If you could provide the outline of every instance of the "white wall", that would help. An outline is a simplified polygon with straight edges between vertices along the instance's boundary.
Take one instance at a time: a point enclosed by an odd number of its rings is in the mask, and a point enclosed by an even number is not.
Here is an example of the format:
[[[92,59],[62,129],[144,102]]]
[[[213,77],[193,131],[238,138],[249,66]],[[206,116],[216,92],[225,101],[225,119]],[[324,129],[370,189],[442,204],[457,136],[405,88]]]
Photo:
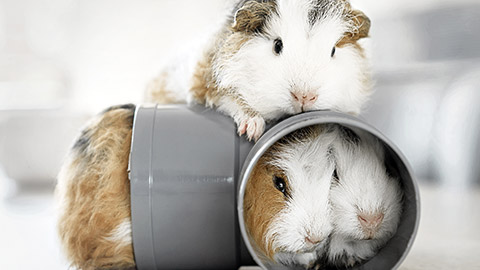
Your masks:
[[[60,84],[73,100],[72,105],[81,110],[89,108],[92,112],[113,104],[139,100],[147,82],[160,68],[164,59],[178,46],[193,41],[195,36],[207,31],[220,16],[226,1],[219,0],[159,1],[148,0],[132,1],[100,0],[96,1],[54,0],[45,1],[29,0],[2,0],[3,11],[11,22],[7,27],[16,30],[3,31],[3,40],[0,44],[5,43],[5,32],[7,41],[0,56],[12,66],[18,66],[18,59],[25,59],[21,67],[29,67],[30,77],[37,77],[37,83],[41,80],[46,89],[45,81],[61,81]],[[59,91],[48,89],[34,91],[17,86],[23,93],[9,94],[10,98],[17,98],[16,103],[26,104],[17,100],[48,95],[60,95]],[[25,72],[24,68],[15,67],[16,73],[0,81],[0,85],[13,81],[33,80],[17,73]],[[53,71],[48,74],[41,74],[45,68]],[[10,68],[3,66],[3,72]]]

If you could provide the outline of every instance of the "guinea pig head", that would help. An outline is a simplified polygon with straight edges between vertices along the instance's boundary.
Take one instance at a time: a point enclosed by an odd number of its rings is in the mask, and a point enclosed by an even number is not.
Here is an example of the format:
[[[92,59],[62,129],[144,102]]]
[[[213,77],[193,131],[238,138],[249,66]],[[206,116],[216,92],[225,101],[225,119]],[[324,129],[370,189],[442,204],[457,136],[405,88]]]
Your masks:
[[[232,34],[221,50],[215,72],[218,85],[226,89],[236,89],[246,104],[259,113],[267,120],[274,119],[286,114],[294,114],[309,110],[330,109],[355,114],[359,113],[370,92],[369,65],[362,48],[358,41],[368,35],[371,21],[361,11],[353,10],[347,1],[329,0],[293,0],[259,1],[244,1],[243,5],[236,13],[232,28]]]
[[[388,240],[396,231],[401,214],[402,194],[398,179],[393,178],[388,173],[384,161],[384,149],[382,144],[374,137],[366,132],[356,131],[346,128],[340,128],[340,134],[339,139],[334,148],[336,163],[335,177],[330,196],[333,209],[333,222],[335,226],[335,232],[355,240]]]
[[[257,249],[271,259],[280,261],[274,256],[279,253],[298,253],[320,250],[325,247],[328,238],[333,228],[330,221],[330,207],[328,196],[332,180],[334,168],[334,163],[330,155],[330,147],[334,137],[332,133],[318,128],[308,128],[292,133],[272,146],[261,158],[254,169],[247,184],[244,200],[244,214],[247,230]]]

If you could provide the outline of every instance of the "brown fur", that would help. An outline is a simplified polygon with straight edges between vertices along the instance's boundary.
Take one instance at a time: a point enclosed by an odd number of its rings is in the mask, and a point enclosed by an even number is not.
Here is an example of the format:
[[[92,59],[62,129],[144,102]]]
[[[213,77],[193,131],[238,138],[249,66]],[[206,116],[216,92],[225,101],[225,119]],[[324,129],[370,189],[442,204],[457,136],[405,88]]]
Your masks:
[[[325,133],[333,132],[335,127],[328,124],[323,125],[309,126],[298,130],[282,138],[269,148],[257,163],[247,183],[244,198],[244,216],[246,228],[255,248],[261,252],[261,254],[273,260],[273,255],[279,250],[273,250],[273,242],[267,242],[265,238],[266,233],[274,218],[285,206],[287,199],[283,193],[276,189],[274,182],[274,176],[282,177],[286,183],[287,197],[289,196],[290,190],[288,179],[283,171],[275,166],[271,165],[274,160],[278,158],[279,153],[283,152],[286,147],[292,147],[295,143],[306,142]]]
[[[146,96],[146,100],[149,101],[155,100],[154,101],[159,104],[175,104],[184,103],[184,101],[178,99],[174,92],[167,88],[166,84],[166,80],[169,75],[166,71],[161,73],[158,77],[151,81],[147,87]]]
[[[260,32],[269,15],[275,8],[276,4],[273,2],[265,2],[247,1],[236,13],[235,17],[228,20],[221,30],[215,36],[215,41],[210,45],[196,65],[194,73],[192,77],[192,83],[189,90],[193,98],[197,103],[209,106],[217,105],[221,97],[230,96],[234,101],[238,103],[246,113],[255,116],[256,112],[248,106],[238,94],[230,89],[223,89],[218,87],[214,72],[214,69],[223,64],[222,62],[230,58],[238,52],[242,46],[252,38],[252,32]],[[149,85],[146,100],[163,104],[168,103],[180,103],[165,86],[165,79],[168,74],[162,73],[160,77],[156,79]]]
[[[266,256],[272,259],[276,251],[272,249],[272,243],[267,243],[265,237],[267,231],[273,219],[281,210],[284,206],[285,202],[285,197],[280,191],[275,188],[273,181],[274,176],[279,176],[285,178],[288,188],[288,182],[286,178],[280,170],[272,166],[268,165],[268,161],[272,158],[271,153],[267,153],[258,162],[251,175],[247,184],[244,200],[244,213],[245,223],[250,236],[258,249]]]
[[[235,17],[234,23],[232,27],[233,31],[240,32],[261,32],[263,27],[270,15],[275,10],[276,6],[276,2],[266,2],[248,1],[236,12]]]
[[[365,38],[369,36],[369,31],[371,26],[371,22],[369,18],[362,12],[358,10],[353,10],[348,2],[346,3],[346,7],[347,12],[345,15],[347,20],[351,20],[353,27],[352,31],[345,33],[344,37],[337,43],[337,47],[342,47],[348,44],[354,44],[358,47],[360,47],[357,42],[360,39]]]
[[[212,60],[215,54],[211,53],[206,55],[197,63],[193,77],[193,82],[190,90],[194,99],[201,104],[206,104],[210,102],[213,104],[217,102],[218,93],[218,88],[215,80],[213,76]]]
[[[72,266],[82,269],[135,269],[132,245],[119,245],[108,240],[107,239],[119,224],[130,219],[130,189],[127,171],[130,149],[130,143],[132,132],[132,125],[134,110],[134,106],[122,106],[107,110],[88,125],[75,145],[61,171],[56,191],[61,209],[58,222],[58,230],[61,243]]]
[[[200,104],[211,106],[219,103],[220,97],[224,96],[228,97],[229,95],[243,110],[243,111],[253,117],[257,113],[249,107],[240,95],[230,89],[221,88],[217,86],[217,80],[215,77],[213,64],[220,66],[226,61],[232,57],[240,50],[242,46],[253,37],[244,32],[235,32],[228,30],[220,35],[215,46],[214,49],[204,55],[202,59],[198,62],[193,75],[193,83],[190,90],[195,101]]]

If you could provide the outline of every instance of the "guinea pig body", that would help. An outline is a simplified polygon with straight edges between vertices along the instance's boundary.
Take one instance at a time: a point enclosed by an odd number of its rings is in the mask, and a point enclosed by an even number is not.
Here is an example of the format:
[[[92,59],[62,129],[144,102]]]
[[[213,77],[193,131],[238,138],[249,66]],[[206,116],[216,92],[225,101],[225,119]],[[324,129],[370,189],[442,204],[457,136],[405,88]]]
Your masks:
[[[267,121],[309,110],[329,109],[354,114],[359,114],[370,93],[370,83],[369,64],[358,40],[368,36],[370,21],[362,12],[352,9],[348,1],[328,0],[278,0],[274,1],[244,0],[238,2],[223,26],[206,44],[196,60],[187,65],[194,68],[169,68],[149,87],[147,100],[162,103],[192,101],[214,107],[232,117],[238,125],[239,135],[246,133],[249,139],[257,139],[263,132]],[[187,77],[188,83],[181,87],[173,81],[184,81]],[[185,66],[179,62],[178,66]],[[171,72],[182,70],[185,72]]]
[[[334,170],[334,163],[330,154],[335,135],[330,129],[323,127],[310,127],[294,132],[272,146],[262,157],[257,164],[247,184],[244,200],[244,214],[246,227],[251,240],[263,260],[269,262],[273,261],[289,266],[299,266],[310,268],[324,254],[330,234],[333,228],[330,219],[330,209],[328,197]]]
[[[58,229],[61,244],[69,261],[74,268],[87,270],[92,269],[135,269],[131,232],[130,199],[130,187],[127,170],[129,158],[133,119],[135,106],[131,105],[111,107],[87,125],[71,150],[68,157],[59,174],[56,189],[56,197],[59,208]]]
[[[402,210],[402,200],[403,194],[398,180],[388,174],[384,161],[384,150],[382,144],[370,134],[366,132],[342,127],[339,131],[339,139],[335,144],[334,149],[336,164],[336,176],[330,192],[330,198],[332,206],[332,221],[334,228],[330,241],[327,258],[330,265],[342,267],[350,267],[373,257],[378,251],[396,233]]]

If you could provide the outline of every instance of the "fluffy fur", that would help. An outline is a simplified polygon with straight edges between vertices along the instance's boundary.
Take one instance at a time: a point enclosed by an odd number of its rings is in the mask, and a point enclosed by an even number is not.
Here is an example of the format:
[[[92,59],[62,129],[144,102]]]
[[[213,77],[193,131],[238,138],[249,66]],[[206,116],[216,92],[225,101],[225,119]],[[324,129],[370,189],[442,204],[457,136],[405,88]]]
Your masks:
[[[323,253],[327,243],[327,239],[333,228],[330,221],[330,208],[328,197],[334,169],[334,158],[330,155],[332,142],[335,138],[335,134],[327,128],[318,126],[297,131],[273,145],[257,164],[247,184],[244,205],[246,226],[260,253],[284,265],[301,265],[309,268]],[[275,187],[275,177],[282,177],[286,183],[286,190],[284,194]],[[306,238],[315,239],[315,243],[309,242]]]
[[[147,93],[147,100],[160,103],[179,102],[195,102],[216,108],[232,117],[238,125],[239,135],[246,133],[249,139],[258,139],[264,130],[265,122],[284,116],[312,110],[329,109],[355,114],[360,112],[370,93],[370,81],[369,66],[358,40],[368,36],[370,21],[362,12],[352,9],[348,1],[330,0],[278,0],[274,1],[246,0],[237,2],[232,14],[221,28],[201,49],[168,66],[154,82],[150,84]],[[276,40],[281,40],[283,47],[279,54],[274,51]],[[309,97],[305,105],[295,97]],[[188,83],[177,83],[186,79]],[[333,47],[336,51],[332,57]]]
[[[58,230],[61,243],[66,254],[73,267],[86,270],[93,269],[135,269],[131,237],[130,212],[130,189],[127,171],[135,106],[131,105],[111,107],[89,123],[77,140],[59,174],[56,192],[59,208]]]
[[[331,265],[349,267],[369,259],[375,255],[379,248],[383,246],[396,232],[401,215],[402,193],[399,181],[388,174],[384,162],[384,149],[380,142],[371,135],[363,131],[339,128],[340,137],[335,144],[334,149],[338,179],[334,183],[331,188],[330,197],[333,209],[332,216],[334,227],[334,231],[332,235],[328,252],[328,260]],[[384,218],[372,234],[366,233],[362,227],[359,217],[362,213],[380,213]]]
[[[376,254],[396,232],[402,211],[402,193],[399,181],[388,174],[384,161],[384,149],[382,144],[374,137],[366,132],[330,124],[305,128],[294,132],[272,146],[259,161],[253,171],[246,188],[244,206],[246,226],[252,241],[259,254],[264,256],[267,264],[269,259],[285,265],[299,265],[306,268],[322,269],[329,266],[338,267],[350,267],[368,260]],[[381,213],[382,220],[373,231],[366,231],[358,216],[365,214]],[[283,194],[275,185],[276,176],[285,179],[286,188]],[[318,243],[312,244],[307,238],[318,239]]]

